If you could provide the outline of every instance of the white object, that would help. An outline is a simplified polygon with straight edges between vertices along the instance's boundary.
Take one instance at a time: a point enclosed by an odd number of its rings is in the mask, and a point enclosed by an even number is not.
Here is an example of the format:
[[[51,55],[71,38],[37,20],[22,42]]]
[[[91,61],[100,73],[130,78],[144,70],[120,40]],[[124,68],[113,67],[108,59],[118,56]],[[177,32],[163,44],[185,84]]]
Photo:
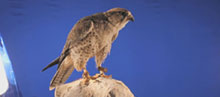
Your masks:
[[[9,84],[7,78],[5,70],[3,63],[3,61],[0,55],[0,95],[4,94],[8,89],[9,88]]]

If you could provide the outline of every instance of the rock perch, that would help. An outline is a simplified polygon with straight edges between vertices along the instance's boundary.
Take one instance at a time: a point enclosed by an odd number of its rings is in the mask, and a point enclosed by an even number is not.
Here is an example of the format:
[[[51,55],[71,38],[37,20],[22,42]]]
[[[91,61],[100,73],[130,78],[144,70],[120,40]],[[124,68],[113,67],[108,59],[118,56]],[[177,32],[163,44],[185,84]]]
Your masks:
[[[55,97],[134,97],[133,93],[130,90],[123,82],[114,79],[108,78],[104,78],[100,77],[95,80],[90,80],[88,84],[88,85],[83,84],[81,83],[83,79],[81,79],[65,84],[58,86],[55,91]]]

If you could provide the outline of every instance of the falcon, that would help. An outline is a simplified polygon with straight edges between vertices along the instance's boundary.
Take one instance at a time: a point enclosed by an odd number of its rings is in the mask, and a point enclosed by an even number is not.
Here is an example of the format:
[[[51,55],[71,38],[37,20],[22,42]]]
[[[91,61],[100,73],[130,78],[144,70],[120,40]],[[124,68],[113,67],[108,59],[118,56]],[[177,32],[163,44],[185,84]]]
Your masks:
[[[65,82],[72,73],[75,68],[78,72],[83,70],[83,78],[87,81],[91,79],[94,79],[98,77],[108,77],[106,78],[110,77],[106,75],[103,73],[107,72],[107,69],[102,67],[102,64],[111,50],[112,44],[117,37],[120,30],[130,21],[134,21],[134,18],[130,11],[126,9],[122,8],[113,8],[105,12],[99,13],[94,14],[90,16],[87,16],[79,20],[70,31],[63,49],[62,52],[59,57],[58,57],[54,60],[41,71],[43,71],[57,64],[58,64],[58,68],[52,80],[51,80],[49,89],[52,90],[58,86],[65,83]],[[88,71],[87,71],[86,67],[88,60],[93,57],[95,57],[96,66],[100,72],[98,75],[94,76],[90,76]]]

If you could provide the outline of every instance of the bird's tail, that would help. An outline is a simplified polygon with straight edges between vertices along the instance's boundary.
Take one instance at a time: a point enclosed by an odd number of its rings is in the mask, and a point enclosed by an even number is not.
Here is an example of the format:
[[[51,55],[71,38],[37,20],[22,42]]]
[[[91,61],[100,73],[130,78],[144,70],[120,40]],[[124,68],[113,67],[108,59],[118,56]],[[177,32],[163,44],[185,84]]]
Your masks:
[[[57,87],[55,86],[58,86],[64,83],[65,83],[65,82],[69,77],[73,71],[74,69],[74,67],[72,59],[71,60],[70,56],[66,56],[65,58],[60,65],[56,73],[50,83],[50,85],[49,90],[53,90],[53,89]]]

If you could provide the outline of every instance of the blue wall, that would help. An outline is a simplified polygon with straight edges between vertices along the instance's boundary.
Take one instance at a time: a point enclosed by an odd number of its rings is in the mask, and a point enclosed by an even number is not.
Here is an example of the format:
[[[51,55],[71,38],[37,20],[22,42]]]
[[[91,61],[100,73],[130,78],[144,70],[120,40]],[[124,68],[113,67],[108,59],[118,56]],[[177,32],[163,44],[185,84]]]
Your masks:
[[[45,72],[41,73],[41,69],[60,54],[69,31],[79,18],[98,12],[102,12],[114,7],[120,7],[129,9],[134,15],[136,21],[127,25],[119,34],[118,39],[114,42],[112,50],[110,55],[105,62],[103,66],[107,67],[109,70],[108,74],[112,74],[113,78],[121,80],[126,84],[137,97],[220,97],[220,17],[220,0],[130,0],[57,0],[0,0],[0,31],[4,39],[7,50],[12,61],[14,70],[19,87],[24,97],[52,97],[54,93],[48,90],[50,81],[55,73],[56,67],[52,68]],[[89,71],[93,74],[97,72],[93,58],[88,64]],[[74,71],[69,81],[75,80],[80,78],[82,73]]]

